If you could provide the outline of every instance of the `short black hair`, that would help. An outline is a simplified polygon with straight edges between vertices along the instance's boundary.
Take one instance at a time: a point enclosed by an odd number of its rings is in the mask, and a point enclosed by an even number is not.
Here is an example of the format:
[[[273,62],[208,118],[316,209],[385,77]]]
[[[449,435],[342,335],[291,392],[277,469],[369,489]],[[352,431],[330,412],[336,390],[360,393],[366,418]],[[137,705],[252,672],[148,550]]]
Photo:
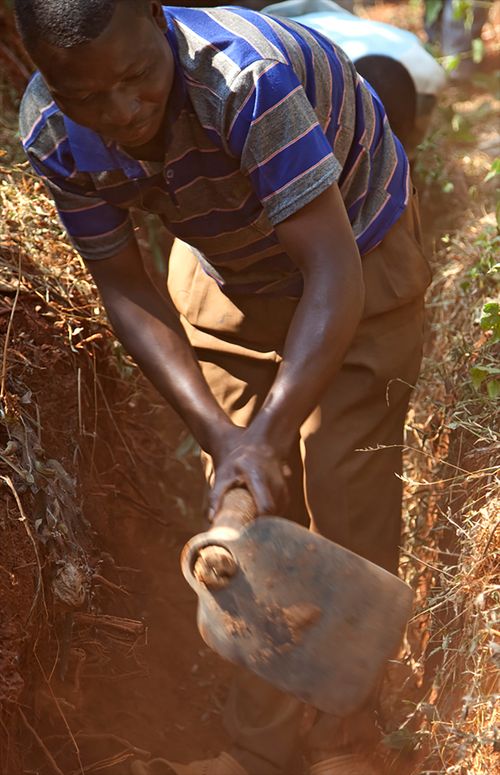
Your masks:
[[[416,118],[417,102],[416,88],[413,79],[407,70],[399,61],[384,55],[366,55],[355,62],[356,71],[375,89],[383,104],[392,130],[405,145],[409,140],[413,130]]]
[[[144,5],[145,0],[15,0],[15,13],[19,31],[27,50],[33,50],[40,41],[57,47],[70,48],[93,40],[101,34],[112,19],[116,6],[121,2],[128,2],[137,6]]]

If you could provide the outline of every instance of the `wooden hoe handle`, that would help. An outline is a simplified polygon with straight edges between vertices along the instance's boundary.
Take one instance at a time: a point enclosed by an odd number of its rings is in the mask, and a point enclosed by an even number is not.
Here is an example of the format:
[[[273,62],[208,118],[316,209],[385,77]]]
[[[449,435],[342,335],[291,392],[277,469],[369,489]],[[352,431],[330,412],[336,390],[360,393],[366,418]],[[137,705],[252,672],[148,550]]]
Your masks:
[[[225,588],[238,569],[238,564],[228,549],[215,543],[201,549],[194,566],[193,573],[197,580],[211,590]],[[239,530],[256,518],[257,514],[256,506],[252,496],[246,488],[239,487],[228,491],[223,498],[221,505],[214,520],[214,528],[226,527]]]
[[[221,505],[214,519],[214,526],[218,527],[223,526],[238,529],[253,521],[257,515],[256,505],[252,496],[246,488],[242,487],[238,487],[230,490],[224,495]]]

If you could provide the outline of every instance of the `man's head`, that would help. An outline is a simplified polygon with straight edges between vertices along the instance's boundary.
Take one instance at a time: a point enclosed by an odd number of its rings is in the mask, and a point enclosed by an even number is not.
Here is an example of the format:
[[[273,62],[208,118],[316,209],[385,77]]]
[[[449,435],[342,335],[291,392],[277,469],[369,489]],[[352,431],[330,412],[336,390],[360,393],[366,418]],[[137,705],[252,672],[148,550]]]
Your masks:
[[[165,22],[160,2],[156,0],[16,0],[16,13],[19,29],[26,47],[42,73],[55,100],[65,114],[77,122],[125,146],[135,147],[149,142],[157,133],[161,125],[174,74],[173,56],[164,34]]]
[[[409,145],[415,128],[417,101],[416,89],[412,78],[406,68],[398,61],[390,57],[382,55],[366,55],[355,62],[356,69],[368,82],[375,90],[383,103],[390,125],[393,131],[405,146]]]

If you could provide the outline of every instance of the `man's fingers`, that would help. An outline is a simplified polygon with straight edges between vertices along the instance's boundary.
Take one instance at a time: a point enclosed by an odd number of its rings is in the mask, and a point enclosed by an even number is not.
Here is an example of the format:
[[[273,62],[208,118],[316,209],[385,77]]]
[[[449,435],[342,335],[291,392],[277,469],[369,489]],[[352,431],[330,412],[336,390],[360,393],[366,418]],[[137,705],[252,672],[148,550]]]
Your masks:
[[[288,500],[288,489],[282,471],[276,469],[273,471],[268,472],[268,476],[264,479],[261,471],[249,475],[248,488],[254,498],[257,508],[258,515],[276,515],[283,511],[286,507]]]
[[[235,487],[246,487],[250,493],[255,502],[257,514],[262,515],[281,514],[288,505],[288,489],[287,480],[291,475],[291,470],[287,463],[281,461],[276,457],[265,447],[260,448],[249,445],[248,450],[241,446],[239,455],[234,455],[223,462],[216,472],[215,482],[209,498],[209,519],[212,523],[217,520],[218,515],[224,505],[224,495],[231,489]]]
[[[225,478],[218,481],[217,477],[214,487],[211,492],[209,498],[209,511],[208,518],[210,522],[213,522],[224,505],[224,498],[228,492],[236,487],[248,487],[248,485],[244,478],[240,476],[236,476],[231,479]]]
[[[275,502],[267,486],[259,479],[254,480],[250,479],[249,484],[249,489],[256,504],[258,516],[275,514],[276,509]]]

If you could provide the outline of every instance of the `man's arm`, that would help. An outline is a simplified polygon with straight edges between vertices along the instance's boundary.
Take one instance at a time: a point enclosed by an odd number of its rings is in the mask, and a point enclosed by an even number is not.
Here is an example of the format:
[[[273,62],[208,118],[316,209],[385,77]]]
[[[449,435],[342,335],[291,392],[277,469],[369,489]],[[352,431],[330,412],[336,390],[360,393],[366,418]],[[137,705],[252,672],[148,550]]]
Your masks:
[[[214,457],[216,464],[224,455],[226,440],[234,447],[236,437],[243,431],[234,426],[214,398],[207,385],[175,309],[166,292],[164,296],[154,286],[145,269],[135,240],[131,240],[128,245],[111,258],[87,262],[100,293],[110,321],[117,336],[142,370],[163,396],[180,414],[203,449]]]
[[[304,282],[304,291],[290,326],[285,345],[283,360],[272,388],[253,425],[254,431],[263,437],[280,453],[288,450],[300,426],[317,404],[325,388],[339,368],[361,318],[364,301],[364,288],[360,256],[342,198],[337,185],[333,185],[309,205],[277,226],[276,233],[284,249],[301,270]]]
[[[304,290],[288,331],[282,362],[273,385],[259,412],[242,437],[236,439],[237,446],[230,450],[216,471],[216,481],[211,500],[212,509],[216,511],[222,496],[235,482],[244,481],[256,500],[259,513],[279,513],[285,502],[286,485],[282,463],[303,422],[319,402],[326,387],[339,368],[361,318],[364,300],[364,289],[360,256],[338,186],[334,184],[309,204],[277,226],[276,233],[283,248],[299,267],[303,275]]]
[[[325,388],[340,366],[360,320],[363,304],[363,284],[360,257],[338,187],[333,185],[309,204],[276,227],[278,237],[285,250],[300,268],[304,279],[304,290],[289,329],[282,361],[273,385],[261,409],[248,429],[241,429],[231,423],[210,392],[172,303],[154,287],[144,268],[135,241],[111,258],[87,263],[99,289],[110,320],[118,337],[146,375],[183,418],[202,447],[214,458],[216,480],[211,500],[212,511],[216,512],[224,493],[237,484],[245,483],[256,501],[258,513],[279,513],[286,503],[287,490],[284,461],[302,423],[318,403]]]

